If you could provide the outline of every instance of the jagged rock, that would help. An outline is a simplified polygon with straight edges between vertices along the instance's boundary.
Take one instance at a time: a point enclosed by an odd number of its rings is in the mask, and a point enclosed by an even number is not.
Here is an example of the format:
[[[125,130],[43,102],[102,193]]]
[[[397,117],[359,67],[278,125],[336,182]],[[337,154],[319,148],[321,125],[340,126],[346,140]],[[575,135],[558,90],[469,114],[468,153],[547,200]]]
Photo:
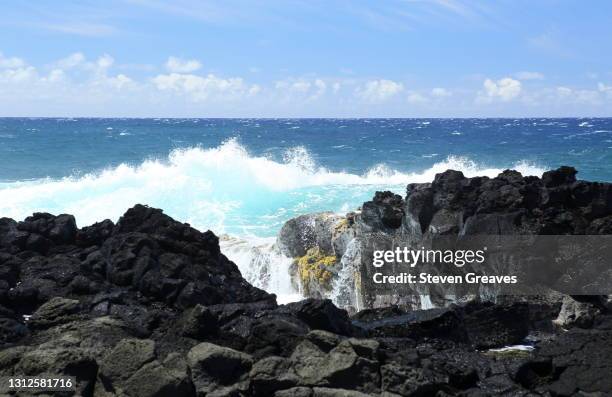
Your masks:
[[[371,336],[389,336],[407,338],[418,340],[429,338],[439,338],[472,345],[479,349],[484,349],[520,343],[527,336],[529,329],[529,320],[528,305],[524,303],[516,303],[509,305],[494,305],[489,303],[471,302],[466,305],[451,308],[406,312],[398,308],[371,309],[353,316],[353,324],[367,331]]]
[[[333,254],[332,237],[335,229],[344,218],[330,212],[324,212],[322,213],[308,214],[294,218],[286,222],[281,229],[278,235],[277,244],[283,254],[292,258],[304,256],[310,248],[318,247],[323,252],[328,255]]]
[[[155,344],[154,340],[123,339],[101,360],[100,367],[99,376],[106,389],[110,391],[120,392],[125,388],[125,383],[132,375],[146,364],[151,362],[156,359]]]
[[[256,396],[269,396],[280,390],[291,388],[299,384],[300,380],[291,367],[291,363],[289,359],[277,356],[270,356],[256,362],[251,369],[249,376],[251,380],[251,392]]]
[[[355,213],[348,213],[345,218],[335,224],[332,230],[331,245],[332,243],[333,253],[337,258],[341,258],[346,252],[352,240],[355,238],[356,232],[354,225]]]
[[[562,166],[556,170],[544,172],[542,176],[542,180],[543,184],[547,187],[556,187],[561,185],[570,184],[576,181],[577,170],[572,167]]]
[[[371,394],[367,394],[356,391],[337,388],[314,387],[312,390],[312,397],[365,397],[373,395]]]
[[[310,328],[323,330],[342,335],[351,335],[353,330],[346,311],[338,308],[328,299],[323,300],[307,299],[302,301],[286,305],[287,308],[296,314],[297,318],[305,322]]]
[[[468,339],[466,330],[458,313],[447,309],[432,309],[430,310],[406,313],[402,312],[395,312],[379,313],[373,318],[369,316],[365,317],[357,314],[356,318],[361,319],[353,321],[355,325],[364,329],[371,335],[376,336],[386,336],[408,338],[419,340],[426,338],[443,338],[467,343]]]
[[[0,348],[5,345],[15,342],[24,337],[29,333],[28,328],[23,324],[13,318],[0,316]]]
[[[87,349],[78,346],[78,341],[57,340],[40,344],[36,348],[27,350],[19,357],[19,361],[15,363],[14,370],[14,374],[43,377],[46,375],[55,375],[74,376],[77,382],[76,386],[77,394],[86,395],[91,395],[95,386],[96,376],[98,365],[92,352]]]
[[[76,239],[76,243],[81,246],[88,247],[93,245],[97,245],[99,246],[107,239],[112,235],[115,226],[113,222],[107,219],[101,222],[96,223],[92,225],[81,229],[77,232]]]
[[[54,297],[39,307],[29,320],[29,325],[34,328],[47,328],[54,325],[68,322],[74,319],[74,314],[79,311],[79,300],[68,299],[59,297]]]
[[[292,367],[299,378],[301,385],[320,386],[327,386],[332,385],[339,388],[346,388],[364,391],[370,393],[376,392],[379,388],[380,379],[378,372],[379,365],[375,358],[378,345],[376,341],[364,342],[353,340],[347,340],[343,341],[327,353],[320,349],[310,341],[306,340],[297,346],[291,357]]]
[[[565,295],[562,299],[562,304],[557,318],[552,322],[555,324],[564,328],[567,328],[575,326],[582,328],[586,328],[591,327],[596,316],[601,313],[600,309],[591,303],[577,301],[573,298]]]
[[[289,389],[278,391],[274,394],[274,397],[312,397],[312,393],[313,393],[312,389],[308,387],[295,387]]]
[[[187,358],[193,382],[198,396],[221,395],[247,391],[249,384],[247,376],[253,363],[251,356],[241,352],[209,343],[202,343],[193,347],[188,353]]]
[[[62,215],[56,216],[46,213],[36,213],[32,216],[27,218],[17,226],[17,229],[31,233],[31,237],[35,235],[37,239],[44,238],[56,244],[68,244],[73,242],[77,233],[77,229],[75,219],[72,215]]]
[[[529,318],[528,305],[525,303],[517,303],[510,305],[495,305],[488,303],[481,304],[473,302],[463,307],[462,321],[466,331],[468,340],[478,349],[484,349],[504,346],[518,344],[522,342],[528,334],[529,330]]]
[[[517,381],[527,388],[542,393],[547,392],[553,395],[568,396],[576,393],[586,395],[606,395],[612,391],[612,380],[609,375],[612,370],[612,327],[607,325],[600,328],[585,330],[576,328],[560,335],[558,339],[544,345],[534,358],[519,368],[516,374]]]
[[[278,312],[270,314],[260,319],[253,321],[251,326],[246,330],[244,335],[245,343],[243,349],[258,359],[267,355],[278,355],[285,356],[289,355],[300,339],[304,335],[309,331],[309,326],[299,319],[295,317],[295,313],[287,313],[281,308]]]
[[[612,233],[612,184],[576,180],[576,170],[570,167],[563,167],[547,172],[541,177],[523,177],[518,171],[506,170],[494,178],[482,177],[466,178],[461,172],[449,170],[437,175],[432,183],[409,184],[405,199],[390,192],[377,192],[372,201],[364,203],[361,212],[351,216],[351,239],[358,254],[353,259],[343,258],[331,273],[332,281],[336,283],[345,266],[353,274],[343,283],[353,283],[346,287],[358,292],[348,304],[367,308],[398,304],[415,309],[420,302],[410,296],[429,295],[435,305],[447,305],[446,296],[461,296],[454,286],[404,287],[410,290],[395,290],[402,287],[390,287],[387,295],[372,280],[373,272],[372,259],[374,250],[391,250],[397,247],[429,247],[443,236],[456,236],[461,238],[483,235],[536,235],[601,234]],[[563,274],[562,270],[553,276],[560,278],[556,281],[547,280],[553,290],[556,283],[562,283]],[[326,297],[324,289],[316,295]]]
[[[382,389],[389,392],[404,396],[423,395],[436,395],[437,392],[451,389],[447,386],[448,378],[443,374],[439,373],[423,368],[407,367],[392,363],[381,366],[381,370]]]
[[[311,299],[277,307],[274,297],[247,284],[237,269],[220,251],[217,237],[211,232],[202,233],[151,208],[136,205],[115,225],[108,220],[77,231],[70,216],[36,215],[21,223],[0,218],[0,372],[0,376],[59,374],[77,377],[77,395],[90,396],[238,395],[269,396],[363,396],[436,395],[440,396],[531,395],[611,394],[612,386],[609,381],[612,322],[607,296],[571,298],[596,310],[580,313],[569,331],[546,335],[535,334],[537,350],[527,354],[501,354],[477,350],[521,341],[528,327],[557,317],[563,297],[525,298],[525,304],[512,299],[496,304],[476,302],[427,311],[409,310],[407,306],[363,311],[351,318],[328,300]],[[497,178],[466,178],[458,173],[443,174],[431,184],[413,185],[403,206],[395,196],[381,195],[367,216],[384,226],[378,230],[363,222],[362,214],[353,214],[346,233],[379,237],[392,245],[408,235],[417,240],[445,229],[449,233],[484,230],[496,222],[498,232],[605,231],[612,213],[609,185],[570,180],[572,176],[552,177],[549,188],[538,178],[524,178],[515,172],[506,171]],[[333,255],[343,249],[334,242],[331,230],[329,242]],[[560,316],[571,320],[571,305],[567,304]],[[402,207],[401,226],[393,228],[399,217]]]
[[[125,393],[130,396],[190,396],[196,394],[189,377],[188,368],[183,358],[177,354],[169,354],[167,358],[161,362],[155,360],[144,365],[125,381],[124,386]]]
[[[198,304],[184,313],[181,320],[181,331],[183,335],[193,338],[198,339],[216,334],[218,328],[217,319],[208,308]]]
[[[404,215],[404,200],[398,195],[388,191],[384,192],[376,192],[374,199],[363,204],[361,216],[364,223],[373,228],[380,229],[390,228],[391,229],[396,229],[400,227],[402,223],[402,219]]]
[[[321,350],[325,352],[328,352],[339,344],[343,339],[338,335],[327,331],[319,330],[313,330],[308,333],[305,337],[306,339],[314,344]]]

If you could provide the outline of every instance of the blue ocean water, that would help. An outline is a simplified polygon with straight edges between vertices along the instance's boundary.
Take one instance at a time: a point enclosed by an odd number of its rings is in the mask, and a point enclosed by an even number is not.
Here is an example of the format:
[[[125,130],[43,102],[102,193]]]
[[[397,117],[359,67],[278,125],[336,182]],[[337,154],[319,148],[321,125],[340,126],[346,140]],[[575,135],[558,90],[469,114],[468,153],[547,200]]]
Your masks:
[[[299,214],[323,210],[345,212],[356,208],[380,189],[389,189],[404,195],[406,183],[431,181],[436,173],[451,168],[461,170],[467,175],[495,175],[507,168],[516,168],[525,174],[540,175],[544,170],[564,165],[576,166],[582,179],[612,181],[612,119],[58,119],[2,118],[0,122],[0,216],[22,218],[36,211],[75,214],[80,227],[107,218],[115,220],[135,202],[162,208],[170,215],[197,227],[235,236],[264,238],[274,236],[284,221]]]

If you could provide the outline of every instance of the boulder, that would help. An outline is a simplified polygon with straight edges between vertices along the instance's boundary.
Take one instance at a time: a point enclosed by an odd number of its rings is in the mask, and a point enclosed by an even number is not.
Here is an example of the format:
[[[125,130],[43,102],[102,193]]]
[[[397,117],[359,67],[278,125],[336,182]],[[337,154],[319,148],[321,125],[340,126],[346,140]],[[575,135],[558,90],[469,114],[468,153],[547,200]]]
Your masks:
[[[34,312],[29,321],[30,328],[47,328],[55,325],[72,321],[80,310],[80,304],[78,300],[69,299],[58,297],[54,297],[42,305]]]
[[[601,312],[601,308],[599,308],[592,303],[588,302],[580,302],[569,296],[564,296],[563,298],[561,307],[557,318],[553,320],[554,324],[564,328],[576,327],[585,328],[589,328],[592,326],[595,319]]]
[[[488,303],[471,302],[462,308],[462,322],[467,334],[468,340],[478,349],[485,349],[505,346],[519,344],[524,341],[529,332],[529,313],[528,304],[524,303],[517,303],[509,305],[496,305]]]
[[[396,229],[401,226],[404,215],[404,201],[401,196],[388,191],[376,193],[372,201],[365,202],[362,207],[361,220],[367,225],[373,228],[380,229]]]
[[[204,342],[195,346],[188,352],[187,360],[191,373],[192,381],[198,396],[219,395],[244,392],[249,388],[248,374],[253,364],[253,361],[250,355],[228,348]]]
[[[558,395],[562,396],[575,394],[592,395],[606,395],[612,391],[612,380],[609,375],[612,370],[612,328],[608,325],[589,330],[575,328],[561,335],[553,341],[542,346],[533,359],[519,367],[514,378],[526,388],[542,394]]]
[[[291,388],[299,384],[300,380],[293,370],[289,359],[277,356],[270,356],[257,361],[252,367],[249,376],[251,383],[251,391],[254,396],[268,396],[272,395],[277,391]]]
[[[346,311],[338,308],[328,299],[323,300],[311,299],[307,299],[302,301],[288,304],[284,307],[288,310],[295,314],[297,318],[303,321],[312,329],[317,329],[331,332],[342,335],[351,335],[354,331]]]
[[[128,379],[124,382],[124,390],[127,395],[132,396],[149,396],[153,397],[172,396],[191,396],[196,393],[190,379],[187,366],[185,360],[179,355],[174,353],[169,355],[162,363],[156,360],[145,364]]]
[[[281,252],[286,256],[292,258],[301,257],[305,255],[309,249],[317,247],[324,253],[328,255],[333,255],[332,236],[336,228],[344,221],[344,217],[328,212],[323,212],[299,216],[291,219],[284,224],[278,235],[277,244]]]
[[[201,339],[216,334],[218,329],[218,321],[216,316],[207,308],[199,304],[194,307],[185,311],[180,321],[181,333],[185,336],[197,339]]]
[[[379,390],[380,379],[378,369],[377,353],[378,345],[375,341],[366,342],[350,339],[341,342],[327,353],[311,342],[307,340],[298,345],[290,358],[293,370],[298,377],[300,385],[321,386],[328,386],[332,385],[337,388],[344,388],[363,391],[369,393],[373,393]]]
[[[156,359],[155,344],[154,340],[123,339],[110,351],[105,356],[100,363],[99,376],[106,389],[110,391],[121,392],[126,386],[126,381],[146,364],[151,362]]]

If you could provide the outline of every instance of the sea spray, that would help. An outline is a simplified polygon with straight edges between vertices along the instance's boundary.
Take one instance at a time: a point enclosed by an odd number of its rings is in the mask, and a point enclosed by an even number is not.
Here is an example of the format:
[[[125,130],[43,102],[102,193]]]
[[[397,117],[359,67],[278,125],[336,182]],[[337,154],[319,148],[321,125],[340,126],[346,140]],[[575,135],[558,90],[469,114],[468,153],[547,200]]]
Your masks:
[[[220,239],[221,250],[226,256],[237,264],[243,276],[249,283],[270,293],[276,294],[278,303],[283,304],[303,299],[302,295],[294,289],[291,282],[289,269],[293,260],[283,255],[277,247],[273,238],[255,239],[248,240],[224,235]]]
[[[334,282],[330,297],[337,306],[345,308],[352,308],[357,311],[363,308],[361,300],[360,286],[358,281],[355,277],[359,270],[359,265],[361,261],[361,253],[359,247],[359,242],[354,237],[347,245],[345,252],[340,261],[340,269]]]
[[[421,172],[405,173],[378,163],[362,175],[330,170],[317,164],[306,148],[300,146],[287,150],[282,163],[266,157],[252,155],[234,138],[217,147],[175,149],[164,159],[149,159],[137,165],[123,164],[91,174],[53,179],[0,183],[0,216],[22,219],[35,212],[66,213],[74,214],[81,227],[106,219],[117,221],[127,208],[139,203],[163,209],[165,213],[202,231],[209,229],[216,233],[232,236],[222,241],[222,251],[236,263],[249,282],[278,295],[279,301],[299,300],[300,294],[291,287],[289,272],[291,260],[276,252],[273,241],[278,231],[288,219],[307,213],[326,211],[345,212],[357,208],[378,190],[390,190],[403,195],[406,184],[416,182],[431,182],[437,173],[450,169],[460,170],[467,176],[484,175],[493,177],[506,168],[514,168],[526,175],[540,175],[544,170],[523,161],[503,168],[483,167],[466,158],[451,156]],[[344,262],[352,264],[343,268],[330,297],[341,306],[353,305],[360,308],[354,289],[355,259],[347,257]]]
[[[22,220],[34,212],[69,213],[76,216],[81,227],[107,218],[116,221],[125,210],[138,203],[161,208],[169,215],[203,230],[210,229],[218,234],[227,233],[237,236],[273,237],[286,220],[305,213],[327,211],[353,210],[372,197],[375,190],[391,190],[403,195],[407,183],[431,182],[437,173],[450,169],[460,170],[467,176],[485,175],[493,177],[504,169],[483,167],[468,159],[451,156],[422,172],[404,173],[382,164],[375,165],[362,175],[330,170],[316,165],[308,151],[301,147],[290,149],[282,163],[264,157],[252,156],[234,138],[217,147],[206,149],[198,147],[173,150],[166,159],[151,159],[136,165],[124,164],[95,173],[54,179],[0,183],[0,215]],[[544,170],[523,161],[506,167],[517,169],[525,175],[540,175]]]

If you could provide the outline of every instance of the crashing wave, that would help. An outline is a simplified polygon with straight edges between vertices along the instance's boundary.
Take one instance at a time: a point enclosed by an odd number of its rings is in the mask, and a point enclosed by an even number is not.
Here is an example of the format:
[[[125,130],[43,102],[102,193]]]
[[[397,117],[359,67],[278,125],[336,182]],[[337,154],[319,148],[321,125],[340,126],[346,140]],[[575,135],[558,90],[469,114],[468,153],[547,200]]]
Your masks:
[[[290,260],[274,250],[273,242],[277,232],[288,219],[306,213],[325,211],[348,212],[370,199],[375,190],[390,190],[403,195],[407,183],[431,182],[436,174],[449,169],[461,170],[468,177],[482,175],[493,177],[508,167],[516,169],[525,175],[541,175],[544,170],[525,161],[498,168],[484,167],[467,158],[451,156],[423,171],[408,173],[399,171],[382,164],[376,165],[362,175],[339,171],[332,171],[317,164],[306,148],[298,147],[288,150],[281,162],[265,157],[251,155],[237,140],[232,139],[215,148],[196,147],[173,150],[166,159],[149,159],[137,165],[124,164],[95,173],[58,179],[46,179],[5,183],[0,184],[0,215],[21,220],[34,212],[73,213],[83,226],[107,218],[116,221],[126,209],[140,202],[162,209],[169,215],[202,230],[210,229],[218,233],[240,237],[240,240],[224,239],[223,250],[238,265],[248,281],[278,295],[280,300],[295,300],[297,295],[291,288],[288,274],[281,275],[290,264]],[[335,299],[341,299],[337,290]]]

